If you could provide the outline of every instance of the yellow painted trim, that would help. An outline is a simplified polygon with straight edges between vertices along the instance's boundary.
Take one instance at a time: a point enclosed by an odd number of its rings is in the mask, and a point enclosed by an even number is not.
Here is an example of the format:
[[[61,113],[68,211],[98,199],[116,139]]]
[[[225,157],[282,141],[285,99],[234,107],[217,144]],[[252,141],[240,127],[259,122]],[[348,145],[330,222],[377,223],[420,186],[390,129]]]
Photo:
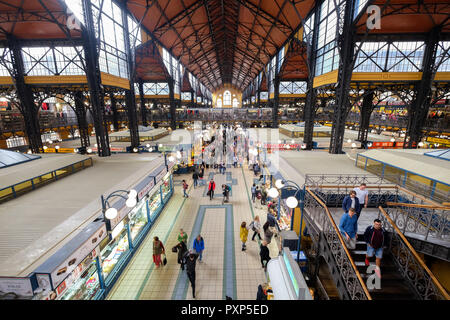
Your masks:
[[[174,94],[174,99],[180,99],[181,98],[180,94]]]
[[[450,81],[450,72],[437,72],[434,79],[436,81]]]
[[[149,99],[169,99],[169,95],[144,95],[144,98]]]
[[[282,98],[291,98],[306,97],[306,94],[279,94],[279,97]]]
[[[269,98],[270,99],[274,99],[274,93],[270,93]]]
[[[85,75],[60,75],[58,76],[25,76],[24,79],[26,84],[69,84],[67,83],[74,84],[85,84],[87,83],[87,79]]]
[[[8,76],[0,76],[0,85],[13,85],[13,82],[12,77]]]
[[[313,86],[314,88],[329,84],[333,84],[337,82],[338,80],[338,70],[334,70],[334,71],[329,72],[316,77],[314,77],[313,84]]]
[[[124,78],[119,77],[109,74],[102,72],[101,73],[101,81],[103,85],[108,85],[122,88],[127,89],[129,90],[130,88],[129,80]]]
[[[351,81],[384,81],[382,82],[389,81],[417,81],[421,80],[422,76],[422,72],[353,72]]]

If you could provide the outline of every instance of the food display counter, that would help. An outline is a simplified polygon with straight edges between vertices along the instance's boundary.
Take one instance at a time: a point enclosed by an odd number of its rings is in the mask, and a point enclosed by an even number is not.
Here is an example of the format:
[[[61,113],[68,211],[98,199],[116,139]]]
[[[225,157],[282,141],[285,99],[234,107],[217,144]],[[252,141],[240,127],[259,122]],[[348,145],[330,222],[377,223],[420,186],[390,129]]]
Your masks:
[[[94,300],[101,292],[101,285],[98,267],[98,260],[96,255],[98,250],[98,248],[89,255],[83,261],[72,273],[71,278],[66,279],[64,283],[57,288],[57,292],[60,291],[58,298],[60,300]]]
[[[170,194],[172,190],[172,175],[169,173],[167,173],[164,177],[162,181],[161,190],[162,192],[163,202],[166,203]]]
[[[100,260],[103,277],[107,286],[111,283],[113,277],[120,267],[121,265],[121,261],[126,259],[129,254],[131,248],[130,248],[128,232],[128,227],[125,220],[122,220],[114,229],[111,233],[112,240],[107,238],[100,245],[101,254],[100,255]]]
[[[138,236],[142,234],[142,232],[148,224],[147,200],[140,200],[140,203],[129,213],[128,217],[129,219],[130,235],[133,246],[138,242]]]
[[[161,210],[162,206],[162,202],[160,188],[157,188],[154,192],[149,198],[148,203],[150,218],[151,221],[154,221]]]
[[[313,300],[312,296],[301,271],[298,265],[293,258],[288,247],[284,247],[282,254],[275,258],[270,260],[267,265],[267,270],[269,282],[274,295],[267,299],[281,300]]]

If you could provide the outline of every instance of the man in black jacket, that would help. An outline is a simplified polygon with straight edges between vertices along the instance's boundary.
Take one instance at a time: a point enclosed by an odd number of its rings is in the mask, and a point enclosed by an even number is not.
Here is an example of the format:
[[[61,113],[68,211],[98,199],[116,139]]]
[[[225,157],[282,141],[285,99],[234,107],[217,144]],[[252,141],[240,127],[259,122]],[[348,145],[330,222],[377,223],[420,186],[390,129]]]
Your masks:
[[[187,275],[191,284],[192,288],[193,298],[195,298],[195,273],[196,261],[199,255],[196,253],[189,253],[189,252],[186,254],[185,261]]]
[[[380,268],[383,251],[384,239],[384,231],[381,226],[381,221],[375,218],[373,226],[368,226],[365,231],[364,238],[367,244],[367,251],[365,261],[365,265],[368,266],[370,265],[369,259],[375,255],[376,259],[376,267],[375,272],[378,277],[381,278],[381,273]]]
[[[267,264],[270,260],[271,259],[270,257],[269,250],[267,246],[268,243],[266,241],[262,241],[261,245],[260,246],[260,255],[262,267],[263,267],[266,272],[267,268]]]

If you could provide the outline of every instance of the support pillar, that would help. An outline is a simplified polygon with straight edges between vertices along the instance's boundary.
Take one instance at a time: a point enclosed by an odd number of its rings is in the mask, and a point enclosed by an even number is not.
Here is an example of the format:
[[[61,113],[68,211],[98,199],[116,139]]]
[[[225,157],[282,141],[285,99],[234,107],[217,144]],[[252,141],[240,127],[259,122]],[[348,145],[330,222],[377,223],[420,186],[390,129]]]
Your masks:
[[[304,136],[303,142],[306,144],[306,150],[312,150],[313,146],[314,119],[316,111],[317,94],[315,89],[312,86],[312,80],[308,82],[308,87],[310,83],[311,85],[307,92],[304,114],[305,121]]]
[[[368,132],[369,130],[370,118],[374,108],[373,109],[373,104],[374,92],[372,91],[363,97],[362,105],[360,108],[360,124],[359,129],[358,136],[357,140],[361,142],[364,147],[367,143]]]
[[[13,78],[16,89],[16,93],[21,105],[20,110],[24,118],[25,129],[28,139],[28,143],[30,148],[33,153],[40,153],[43,149],[42,141],[41,137],[39,119],[39,106],[36,106],[31,88],[25,83],[24,76],[25,75],[24,64],[20,46],[18,42],[15,38],[9,37],[8,42],[11,54],[13,71],[12,69]]]
[[[125,100],[127,112],[128,120],[128,126],[130,134],[131,142],[131,147],[132,149],[139,146],[140,142],[139,141],[138,126],[136,106],[135,95],[134,89],[130,90],[126,90],[125,93]]]
[[[354,36],[353,20],[354,4],[354,0],[347,1],[344,13],[344,20],[342,35],[340,35],[337,42],[341,49],[341,53],[338,74],[338,85],[335,92],[336,102],[334,107],[333,120],[329,149],[329,153],[335,154],[339,154],[343,153],[342,149],[345,130],[345,121],[351,106],[349,98],[350,83],[353,70],[354,54],[354,47],[355,43]]]
[[[85,55],[86,71],[85,69],[90,95],[91,107],[94,123],[96,138],[98,149],[98,155],[101,157],[110,156],[111,154],[109,142],[108,130],[105,126],[104,115],[105,110],[104,99],[104,91],[101,82],[101,75],[99,63],[99,58],[97,50],[97,42],[95,36],[95,27],[91,6],[91,0],[83,0],[83,4],[85,20],[85,27],[82,31],[83,47]]]
[[[77,119],[78,124],[78,128],[80,136],[81,147],[84,148],[90,146],[90,142],[89,135],[88,125],[86,117],[86,109],[84,103],[84,96],[82,91],[76,91],[75,93],[74,91],[75,108],[75,112]]]
[[[415,98],[408,111],[408,126],[405,138],[408,142],[403,145],[407,148],[417,148],[418,144],[422,138],[422,129],[426,120],[431,102],[432,95],[431,88],[436,70],[435,64],[436,58],[436,53],[438,46],[441,27],[434,27],[425,41],[426,44],[422,67],[422,79],[416,86],[416,93]]]
[[[272,108],[272,128],[278,128],[278,120],[279,102],[279,87],[280,79],[277,73],[274,80],[274,96]],[[278,55],[277,57],[277,65],[278,63]]]
[[[143,82],[141,79],[139,82],[139,87],[140,103],[141,113],[142,125],[144,126],[148,126],[147,117],[147,110],[145,104],[145,100],[143,86]]]
[[[173,129],[171,130],[176,130],[176,103],[174,97],[174,81],[173,79],[169,79],[168,83],[169,85],[169,91],[170,111],[170,127]]]
[[[119,125],[117,107],[117,101],[114,95],[114,93],[110,93],[111,109],[113,114],[112,115],[114,131],[119,131]]]

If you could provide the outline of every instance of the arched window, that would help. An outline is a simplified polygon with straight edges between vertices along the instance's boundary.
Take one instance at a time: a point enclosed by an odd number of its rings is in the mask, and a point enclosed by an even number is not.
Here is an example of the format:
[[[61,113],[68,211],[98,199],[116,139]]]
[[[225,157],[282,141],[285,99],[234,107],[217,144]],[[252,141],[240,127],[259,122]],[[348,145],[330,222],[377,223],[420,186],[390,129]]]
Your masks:
[[[229,92],[228,90],[224,92],[223,97],[224,98],[223,101],[223,105],[231,105],[231,95],[230,90]]]
[[[222,99],[220,98],[218,98],[216,102],[217,108],[222,108]]]
[[[239,107],[239,103],[237,98],[234,98],[233,101],[233,108],[238,108]]]

